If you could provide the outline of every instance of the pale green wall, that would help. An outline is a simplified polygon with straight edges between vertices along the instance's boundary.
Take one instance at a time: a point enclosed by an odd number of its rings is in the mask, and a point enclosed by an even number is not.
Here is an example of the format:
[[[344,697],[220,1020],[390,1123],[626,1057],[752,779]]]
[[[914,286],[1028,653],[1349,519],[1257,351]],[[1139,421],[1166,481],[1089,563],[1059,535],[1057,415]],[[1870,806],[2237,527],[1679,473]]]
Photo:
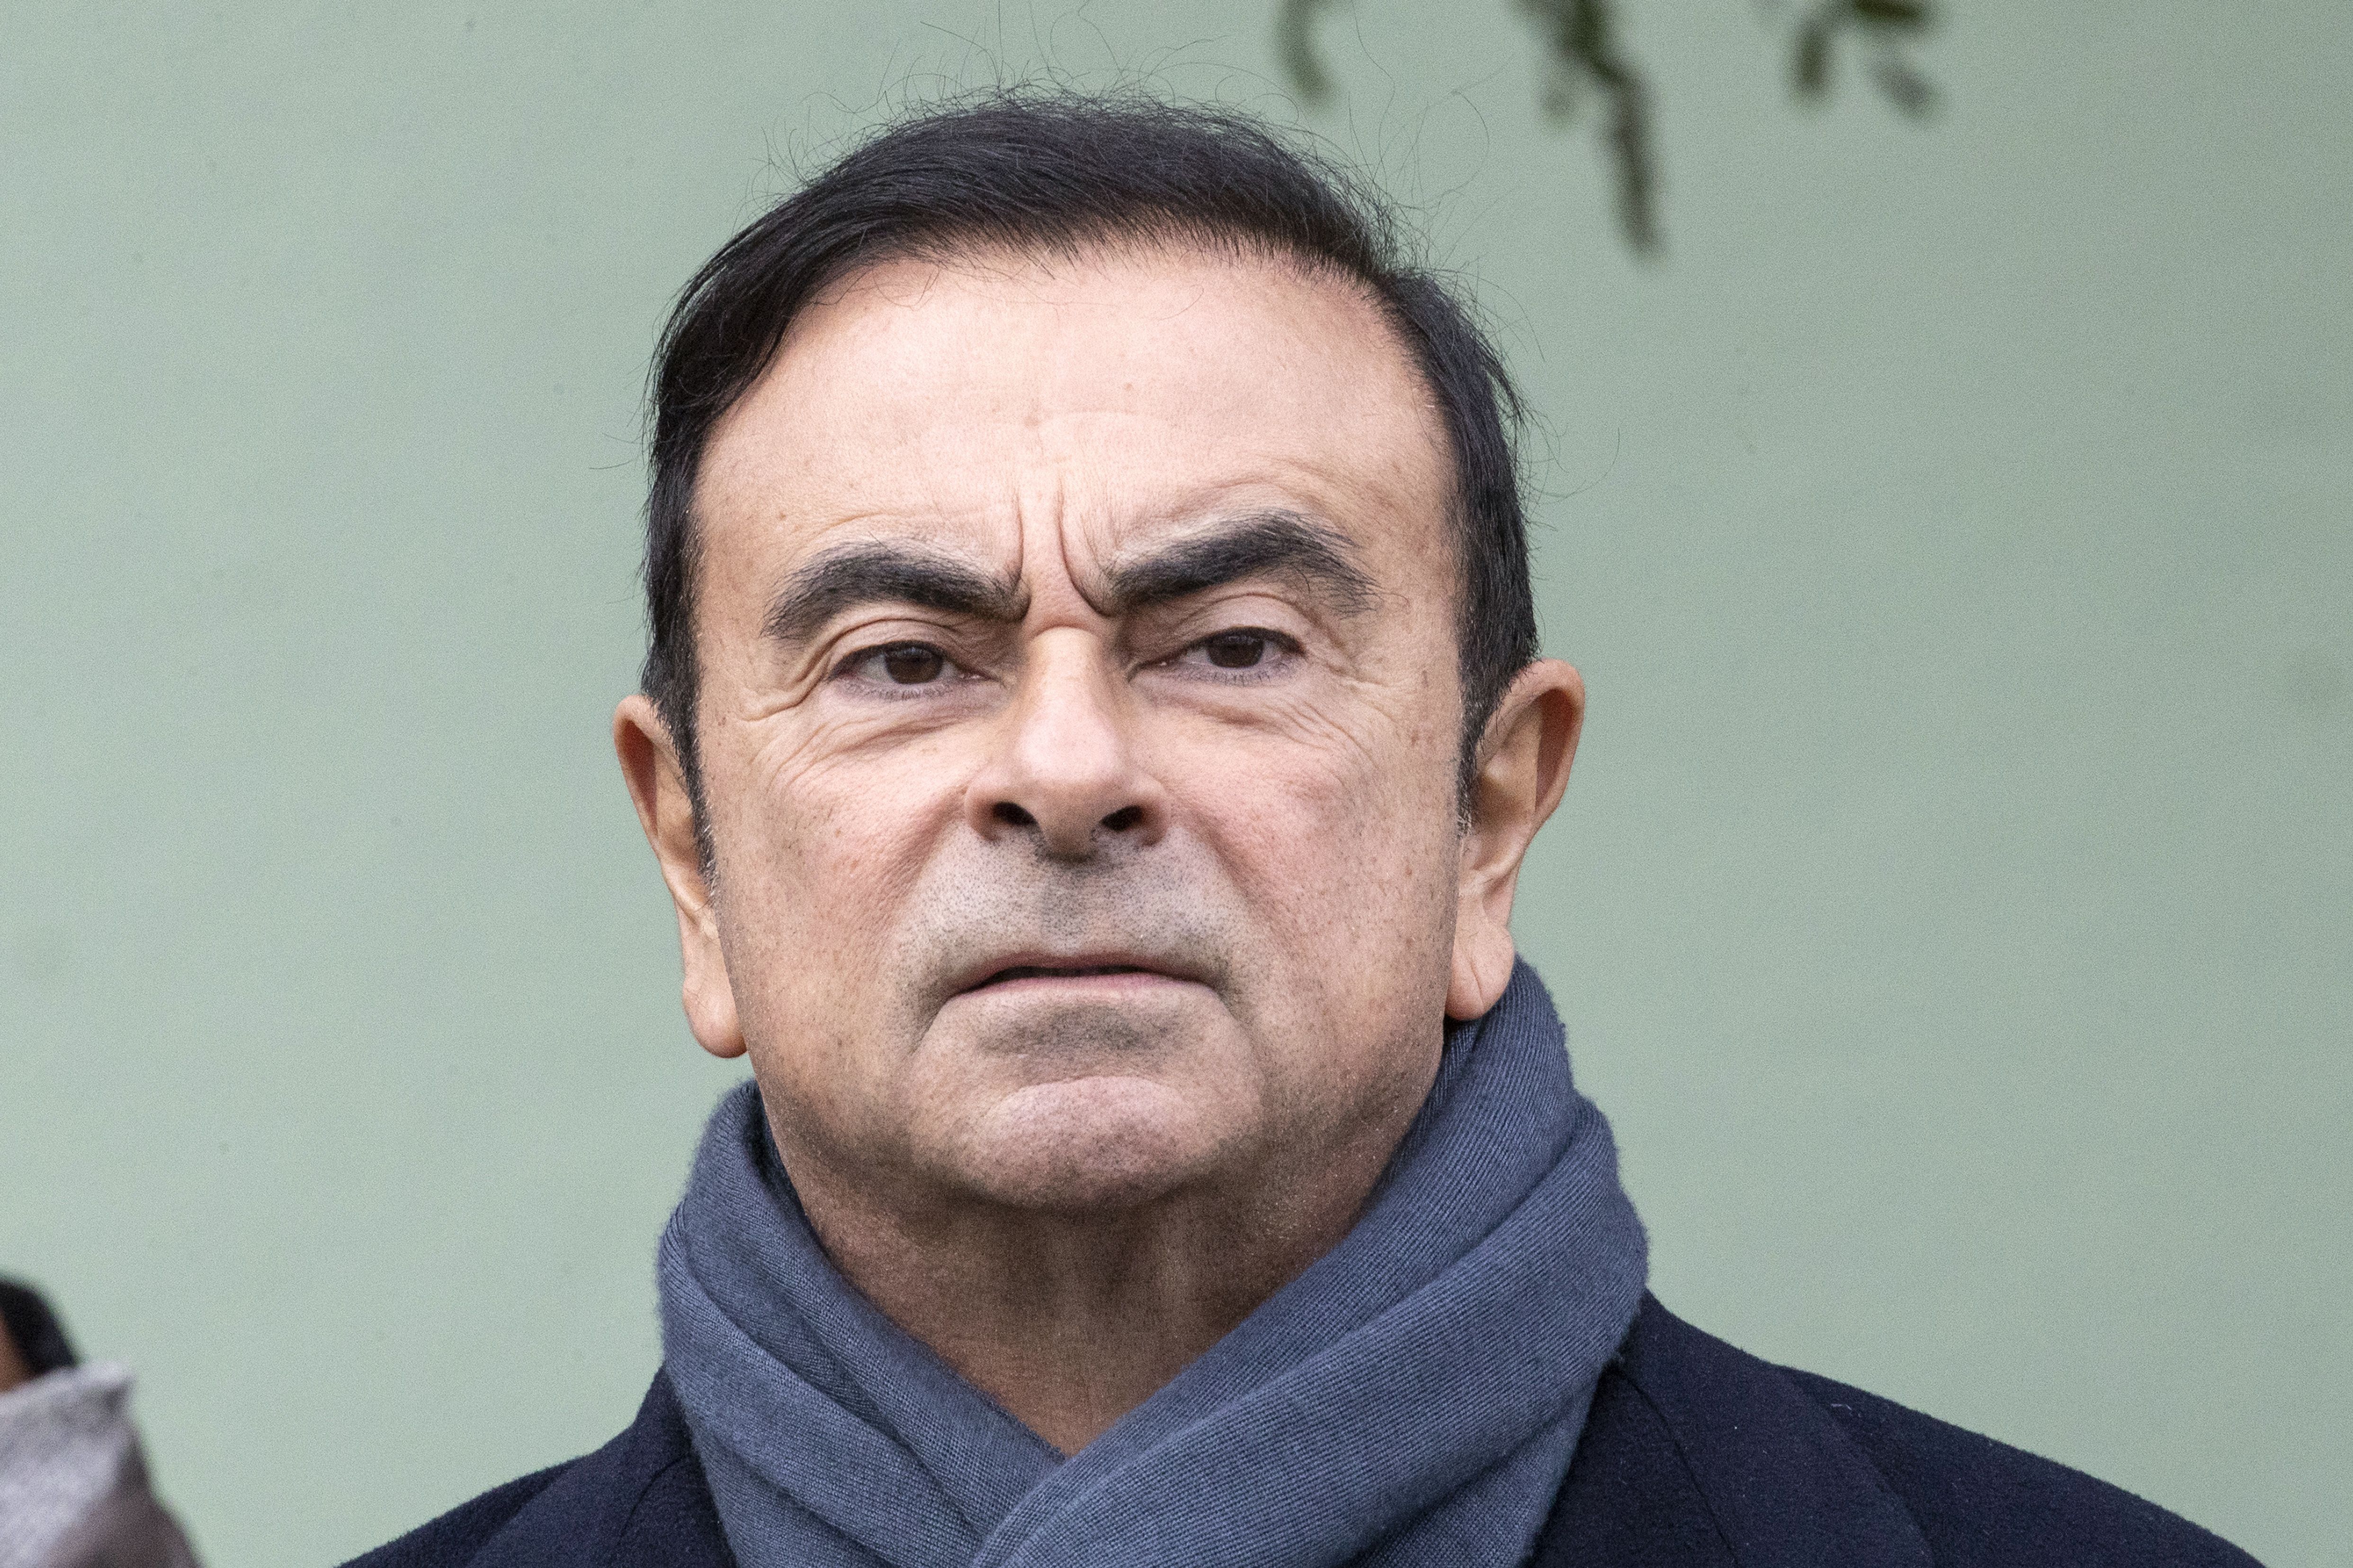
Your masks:
[[[1747,1347],[1871,1386],[2147,1491],[2283,1564],[2353,1563],[2353,12],[2337,0],[2272,5],[1950,3],[1954,24],[1925,54],[1951,112],[1924,132],[1853,91],[1820,117],[1790,110],[1757,6],[1625,0],[1660,82],[1672,258],[1646,270],[1615,243],[1588,141],[1540,127],[1528,49],[1504,0],[1366,0],[1328,30],[1346,105],[1316,121],[1414,197],[1493,310],[1557,443],[1540,554],[1548,643],[1587,668],[1596,702],[1569,803],[1531,865],[1519,929],[1569,1012],[1580,1073],[1616,1120],[1668,1301]],[[822,151],[891,90],[1031,66],[1156,68],[1171,89],[1281,110],[1263,0],[1000,7],[987,3],[124,7],[11,0],[0,36],[0,611],[8,703],[0,777],[0,1262],[54,1287],[86,1347],[134,1363],[158,1475],[219,1568],[333,1560],[501,1479],[592,1445],[625,1420],[655,1358],[649,1254],[702,1113],[730,1074],[693,1050],[677,1015],[670,920],[606,750],[606,713],[633,673],[637,392],[665,296],[782,179],[769,157]]]

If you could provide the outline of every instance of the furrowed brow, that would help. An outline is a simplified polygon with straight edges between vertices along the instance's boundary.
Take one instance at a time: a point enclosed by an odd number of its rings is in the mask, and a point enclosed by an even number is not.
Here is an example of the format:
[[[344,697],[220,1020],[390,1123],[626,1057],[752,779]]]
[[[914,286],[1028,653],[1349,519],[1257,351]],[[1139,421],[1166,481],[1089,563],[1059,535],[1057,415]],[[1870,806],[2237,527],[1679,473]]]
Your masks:
[[[842,546],[802,564],[771,600],[762,626],[766,638],[789,645],[807,641],[838,613],[861,605],[897,603],[980,619],[1018,622],[1027,611],[1027,596],[1015,583],[989,576],[960,559],[912,544],[879,542]]]
[[[1111,595],[1121,609],[1134,609],[1171,601],[1253,577],[1290,578],[1317,589],[1336,612],[1352,616],[1368,608],[1377,595],[1373,580],[1357,563],[1353,543],[1331,527],[1296,513],[1278,510],[1251,514],[1113,567],[1108,574]]]

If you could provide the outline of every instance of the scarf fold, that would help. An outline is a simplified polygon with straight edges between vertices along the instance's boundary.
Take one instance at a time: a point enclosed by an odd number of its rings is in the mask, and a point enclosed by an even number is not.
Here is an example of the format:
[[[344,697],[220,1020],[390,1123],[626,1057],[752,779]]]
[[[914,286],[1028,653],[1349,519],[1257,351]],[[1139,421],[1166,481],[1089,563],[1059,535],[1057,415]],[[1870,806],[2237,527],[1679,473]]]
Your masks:
[[[1620,1184],[1607,1120],[1573,1087],[1562,1028],[1541,982],[1522,963],[1495,1009],[1450,1033],[1435,1083],[1356,1227],[1168,1384],[1066,1460],[875,1309],[832,1268],[809,1227],[775,1151],[754,1085],[731,1090],[714,1112],[658,1259],[666,1361],[733,1552],[744,1568],[1318,1568],[1517,1564],[1527,1555],[1565,1475],[1598,1378],[1630,1323],[1644,1287],[1646,1240]]]

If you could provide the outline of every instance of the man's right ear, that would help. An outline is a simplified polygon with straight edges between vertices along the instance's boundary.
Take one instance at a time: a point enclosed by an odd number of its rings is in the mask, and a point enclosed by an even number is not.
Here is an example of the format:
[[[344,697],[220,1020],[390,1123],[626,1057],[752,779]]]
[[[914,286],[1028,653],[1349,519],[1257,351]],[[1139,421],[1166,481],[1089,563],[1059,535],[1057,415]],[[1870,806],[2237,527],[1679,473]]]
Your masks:
[[[682,1000],[692,1034],[706,1051],[722,1058],[742,1056],[746,1048],[729,979],[717,920],[696,829],[695,805],[670,732],[649,699],[635,693],[619,703],[614,717],[615,748],[643,831],[654,851],[678,914],[682,963]]]

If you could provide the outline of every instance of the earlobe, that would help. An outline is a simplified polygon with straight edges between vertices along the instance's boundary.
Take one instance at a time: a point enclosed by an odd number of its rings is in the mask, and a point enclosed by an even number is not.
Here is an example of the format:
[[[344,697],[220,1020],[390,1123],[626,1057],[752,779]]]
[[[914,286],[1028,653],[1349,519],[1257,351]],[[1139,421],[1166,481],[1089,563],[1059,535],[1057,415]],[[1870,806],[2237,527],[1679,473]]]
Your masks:
[[[1463,1023],[1482,1016],[1499,1001],[1509,981],[1516,958],[1516,950],[1507,926],[1499,928],[1482,920],[1475,931],[1458,923],[1446,1003],[1447,1017]]]
[[[714,932],[699,938],[687,932],[681,914],[681,943],[683,963],[682,998],[691,1030],[700,1046],[711,1055],[724,1059],[744,1056],[747,1050],[723,954]]]

